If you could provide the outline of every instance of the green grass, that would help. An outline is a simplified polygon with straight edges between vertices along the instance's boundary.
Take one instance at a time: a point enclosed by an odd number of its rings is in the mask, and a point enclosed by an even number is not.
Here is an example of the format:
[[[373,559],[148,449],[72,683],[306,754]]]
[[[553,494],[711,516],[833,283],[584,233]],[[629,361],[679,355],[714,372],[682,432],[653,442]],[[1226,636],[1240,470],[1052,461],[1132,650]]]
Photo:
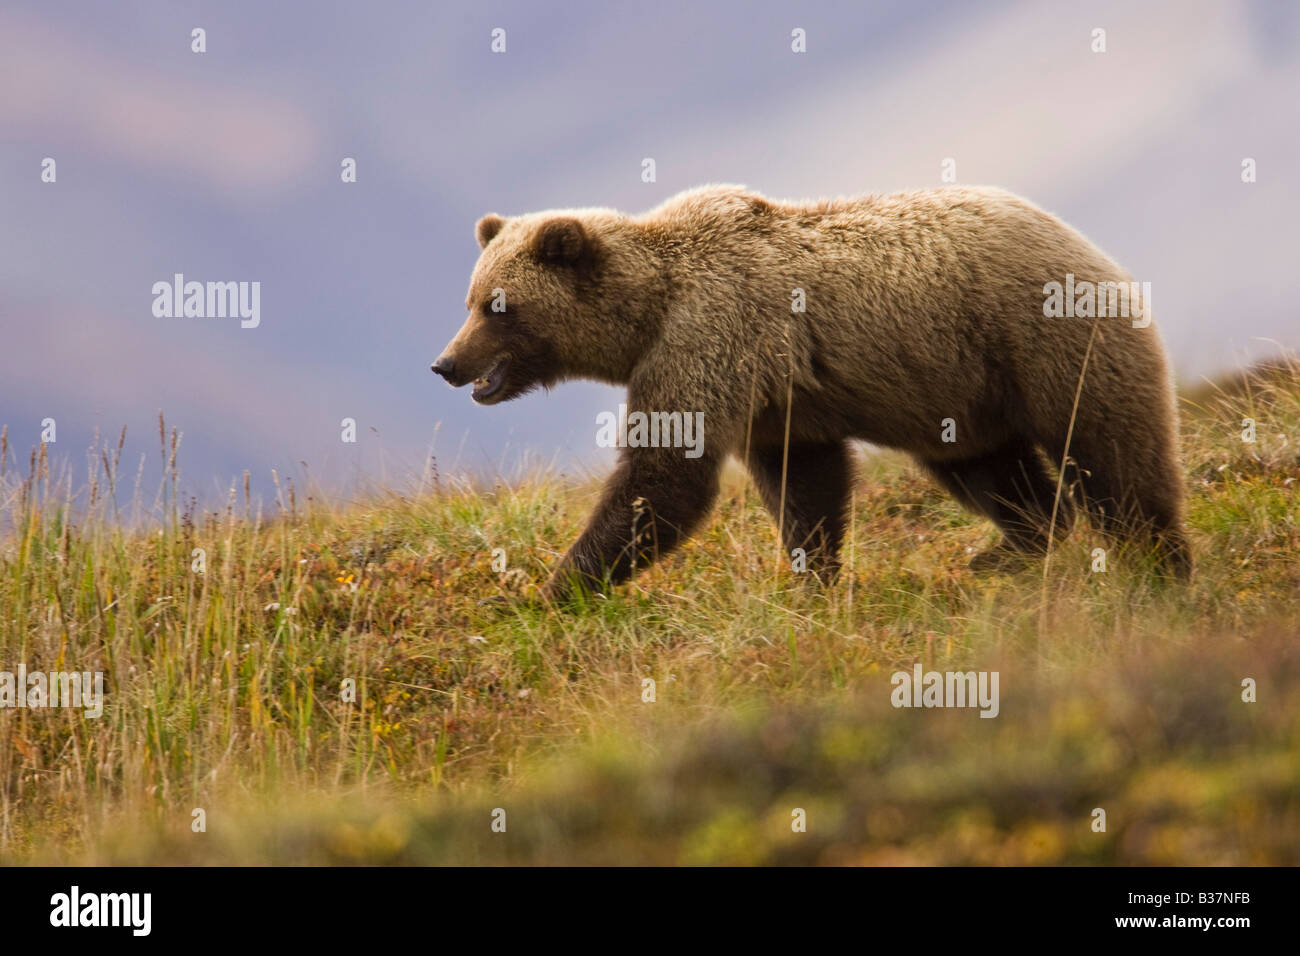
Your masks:
[[[98,721],[67,710],[0,709],[0,861],[50,863],[1300,863],[1300,374],[1285,366],[1185,398],[1183,432],[1196,576],[1188,587],[1168,587],[1114,554],[1104,575],[1090,572],[1091,550],[1105,543],[1078,528],[1042,568],[1008,578],[973,577],[964,563],[994,535],[894,454],[864,459],[857,487],[848,572],[823,590],[781,566],[772,523],[741,475],[730,474],[711,524],[681,551],[614,592],[567,613],[479,603],[503,592],[529,593],[579,531],[599,487],[538,476],[508,487],[431,486],[419,494],[376,493],[360,506],[297,501],[287,485],[264,518],[236,491],[222,513],[195,513],[178,500],[174,444],[160,428],[169,478],[137,524],[118,514],[116,449],[105,449],[86,488],[52,478],[42,452],[0,480],[0,669],[103,670],[109,698]],[[919,661],[929,669],[999,671],[1002,714],[891,708],[890,673]],[[1241,442],[1241,418],[1257,420],[1257,443]],[[1258,703],[1241,701],[1245,677],[1258,682]],[[492,570],[493,548],[505,548],[508,572]],[[493,809],[506,810],[507,832],[492,832]],[[791,831],[794,809],[807,811],[807,832]],[[1106,810],[1107,831],[1092,831],[1093,808]],[[193,809],[206,811],[206,832],[191,830]],[[192,571],[194,549],[206,551],[205,573]],[[655,702],[642,702],[644,678],[655,681]],[[355,703],[339,694],[346,679],[356,682]]]

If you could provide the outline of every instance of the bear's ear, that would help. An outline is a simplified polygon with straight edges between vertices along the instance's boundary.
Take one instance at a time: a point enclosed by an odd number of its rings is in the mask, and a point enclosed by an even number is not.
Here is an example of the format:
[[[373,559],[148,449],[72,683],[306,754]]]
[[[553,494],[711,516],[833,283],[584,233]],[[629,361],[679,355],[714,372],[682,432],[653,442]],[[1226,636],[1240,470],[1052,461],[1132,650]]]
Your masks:
[[[476,223],[476,237],[481,249],[486,247],[499,232],[506,222],[503,218],[495,214],[487,214]]]
[[[534,251],[537,258],[544,263],[559,265],[575,265],[589,257],[592,250],[592,243],[579,219],[569,217],[561,217],[549,220],[539,227],[534,242]]]

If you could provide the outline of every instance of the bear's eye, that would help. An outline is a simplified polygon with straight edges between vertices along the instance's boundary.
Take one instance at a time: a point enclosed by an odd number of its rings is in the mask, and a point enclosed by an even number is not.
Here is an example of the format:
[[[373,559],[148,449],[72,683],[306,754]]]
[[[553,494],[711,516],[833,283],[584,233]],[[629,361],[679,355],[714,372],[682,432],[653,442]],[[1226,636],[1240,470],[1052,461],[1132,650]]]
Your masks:
[[[493,298],[489,298],[482,303],[481,310],[484,315],[488,318],[503,318],[512,316],[515,310],[512,305],[503,301]]]

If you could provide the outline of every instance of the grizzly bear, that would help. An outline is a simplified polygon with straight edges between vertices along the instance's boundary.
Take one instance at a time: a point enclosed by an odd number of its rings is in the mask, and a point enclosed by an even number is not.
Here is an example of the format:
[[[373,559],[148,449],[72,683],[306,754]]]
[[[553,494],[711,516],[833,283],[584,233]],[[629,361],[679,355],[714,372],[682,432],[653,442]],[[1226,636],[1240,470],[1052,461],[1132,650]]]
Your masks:
[[[684,541],[705,519],[718,492],[720,469],[732,454],[745,464],[777,524],[784,547],[822,577],[836,572],[851,490],[851,439],[904,450],[964,506],[994,521],[1002,540],[970,562],[976,570],[1016,570],[1068,533],[1077,503],[1112,538],[1151,549],[1163,569],[1184,577],[1191,569],[1184,534],[1175,401],[1165,357],[1149,308],[1129,274],[1073,228],[1022,198],[997,188],[951,187],[809,202],[778,202],[736,186],[710,186],[682,193],[640,217],[605,209],[554,210],[508,218],[487,214],[475,227],[481,254],[470,280],[466,322],[431,368],[455,387],[474,382],[473,400],[490,405],[575,377],[626,386],[631,413],[696,416],[704,426],[702,448],[687,456],[673,441],[628,443],[586,528],[542,589],[551,600],[622,580]]]

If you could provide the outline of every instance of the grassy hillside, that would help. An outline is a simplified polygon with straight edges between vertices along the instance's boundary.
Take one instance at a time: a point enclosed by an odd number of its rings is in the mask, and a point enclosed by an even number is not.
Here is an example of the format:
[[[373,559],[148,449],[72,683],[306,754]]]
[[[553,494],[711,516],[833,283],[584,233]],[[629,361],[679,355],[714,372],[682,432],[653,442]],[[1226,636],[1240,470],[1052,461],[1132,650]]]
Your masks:
[[[50,478],[42,456],[0,480],[0,669],[104,671],[108,700],[99,720],[68,710],[0,709],[0,861],[111,863],[494,862],[597,863],[1300,863],[1300,373],[1285,365],[1185,399],[1183,437],[1197,575],[1187,588],[1162,586],[1115,554],[1102,574],[1090,570],[1098,540],[1079,528],[1042,567],[1008,578],[973,577],[964,563],[993,536],[898,456],[865,459],[857,487],[848,572],[832,589],[812,585],[780,560],[773,525],[741,475],[730,475],[710,526],[681,552],[610,595],[567,614],[483,599],[531,590],[579,530],[598,489],[539,477],[514,486],[479,489],[445,483],[420,495],[384,495],[341,509],[284,496],[259,518],[237,490],[224,513],[191,513],[176,499],[175,440],[161,435],[172,470],[147,531],[126,531],[111,502],[125,498],[111,447],[75,510],[70,487]],[[920,661],[928,670],[998,670],[1001,714],[892,708],[890,674]],[[1256,443],[1241,441],[1243,417],[1256,421]],[[1257,702],[1242,702],[1243,679],[1257,682]],[[1106,832],[1093,832],[1093,809],[1106,810]],[[791,830],[794,810],[806,812],[806,833]],[[505,549],[506,572],[492,570],[495,548]],[[506,832],[493,832],[495,809],[505,810]],[[206,831],[191,828],[195,808],[205,811]]]

